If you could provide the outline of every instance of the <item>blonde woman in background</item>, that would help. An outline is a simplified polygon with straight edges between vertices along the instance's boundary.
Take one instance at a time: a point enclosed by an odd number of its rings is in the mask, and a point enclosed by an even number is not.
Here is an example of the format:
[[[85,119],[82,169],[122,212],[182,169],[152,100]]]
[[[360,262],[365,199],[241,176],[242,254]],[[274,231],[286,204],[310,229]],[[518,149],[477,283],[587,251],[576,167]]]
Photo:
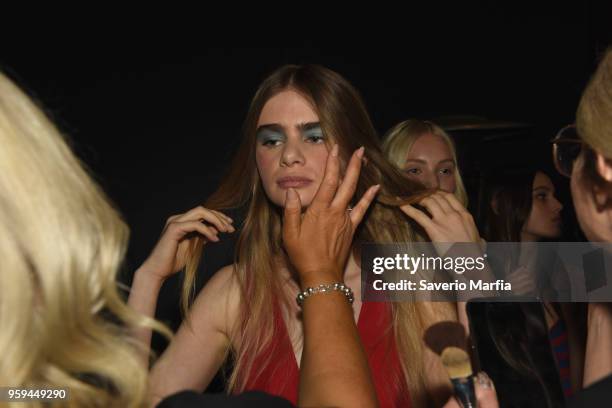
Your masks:
[[[383,150],[388,159],[397,167],[405,172],[407,177],[423,184],[427,187],[453,193],[463,206],[467,208],[468,198],[458,166],[455,146],[451,138],[442,128],[431,122],[414,119],[410,119],[397,124],[385,135],[383,143]]]
[[[458,166],[456,150],[453,140],[442,128],[432,122],[415,119],[408,119],[396,125],[388,131],[383,140],[383,152],[392,164],[403,171],[407,178],[420,183],[431,189],[437,189],[453,194],[462,207],[461,211],[467,213],[468,197]],[[458,318],[469,333],[469,326],[464,302],[458,302]],[[485,239],[480,238],[481,247],[485,249],[486,245]]]
[[[124,256],[129,234],[128,228],[101,189],[92,180],[51,121],[28,97],[4,75],[0,73],[0,322],[0,348],[3,354],[0,360],[0,386],[22,388],[69,388],[69,399],[57,405],[92,407],[138,407],[146,405],[147,375],[140,356],[143,351],[133,339],[133,331],[141,327],[153,328],[167,334],[167,330],[151,319],[138,315],[126,306],[118,293],[116,275]],[[7,404],[16,407],[40,407],[49,405],[41,402]]]

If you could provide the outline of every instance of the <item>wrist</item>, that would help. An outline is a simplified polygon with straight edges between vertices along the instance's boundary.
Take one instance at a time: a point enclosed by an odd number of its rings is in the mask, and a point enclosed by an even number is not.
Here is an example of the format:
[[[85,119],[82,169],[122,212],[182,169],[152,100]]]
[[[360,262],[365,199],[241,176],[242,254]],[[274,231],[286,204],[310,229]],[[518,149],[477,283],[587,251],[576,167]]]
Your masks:
[[[310,287],[303,291],[298,293],[296,299],[297,304],[301,307],[306,299],[312,296],[319,295],[326,295],[334,293],[341,293],[347,300],[349,304],[352,304],[354,300],[354,295],[351,288],[350,288],[341,282],[333,282],[335,283],[320,284],[316,286]]]
[[[301,289],[304,290],[309,287],[313,287],[317,286],[321,284],[329,284],[337,282],[343,282],[342,274],[339,270],[333,269],[318,269],[318,270],[309,272],[299,271],[299,275],[300,285]]]
[[[590,303],[588,307],[588,325],[597,328],[605,326],[608,327],[612,325],[612,305],[605,303]]]
[[[156,273],[153,269],[147,267],[146,264],[143,264],[135,271],[133,279],[133,285],[137,281],[141,283],[145,283],[149,286],[157,286],[161,288],[165,280],[165,278]]]

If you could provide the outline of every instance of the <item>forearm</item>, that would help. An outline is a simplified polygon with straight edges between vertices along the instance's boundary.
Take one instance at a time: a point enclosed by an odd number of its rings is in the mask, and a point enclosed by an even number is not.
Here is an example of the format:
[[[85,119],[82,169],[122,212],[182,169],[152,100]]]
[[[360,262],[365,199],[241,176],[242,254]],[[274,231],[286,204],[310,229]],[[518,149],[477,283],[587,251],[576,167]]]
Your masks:
[[[127,303],[134,311],[143,316],[154,319],[158,297],[163,281],[149,273],[145,269],[139,268],[135,273]],[[150,348],[152,334],[152,330],[146,327],[142,327],[134,330],[133,334],[137,341],[142,344],[143,348],[142,353],[142,357],[143,365],[148,366],[148,359]]]
[[[583,384],[585,388],[600,379],[612,374],[612,311],[607,304],[589,305],[588,328]]]
[[[374,407],[378,406],[375,389],[372,381],[366,356],[360,341],[351,306],[342,293],[332,292],[313,296],[305,300],[303,307],[304,335],[304,349],[302,360],[300,378],[299,406]]]

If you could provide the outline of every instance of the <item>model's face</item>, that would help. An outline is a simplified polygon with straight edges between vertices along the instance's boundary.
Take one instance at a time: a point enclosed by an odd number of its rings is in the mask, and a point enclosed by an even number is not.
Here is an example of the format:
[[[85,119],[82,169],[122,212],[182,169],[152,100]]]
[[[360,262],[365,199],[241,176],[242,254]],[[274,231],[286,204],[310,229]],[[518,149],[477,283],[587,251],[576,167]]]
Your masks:
[[[561,203],[555,198],[555,188],[549,177],[545,173],[537,172],[534,178],[532,189],[532,207],[528,218],[522,230],[522,241],[537,241],[543,239],[547,239],[558,238],[561,234],[561,211],[563,207]]]
[[[272,202],[279,206],[284,206],[287,188],[293,188],[297,191],[303,207],[308,206],[312,201],[323,178],[328,154],[328,148],[319,123],[319,118],[307,100],[295,91],[287,90],[281,92],[268,100],[264,105],[257,124],[256,157],[257,167],[265,193]]]
[[[450,193],[454,193],[456,189],[456,165],[449,147],[442,137],[430,133],[426,133],[417,138],[407,155],[403,170],[408,177],[423,184],[429,188],[439,189]]]

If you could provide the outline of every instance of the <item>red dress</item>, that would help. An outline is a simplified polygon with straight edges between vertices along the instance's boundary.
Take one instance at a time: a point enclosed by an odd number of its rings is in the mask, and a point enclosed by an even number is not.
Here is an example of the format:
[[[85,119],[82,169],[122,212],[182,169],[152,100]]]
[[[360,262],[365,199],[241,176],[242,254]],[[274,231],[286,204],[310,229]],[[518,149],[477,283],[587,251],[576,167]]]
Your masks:
[[[390,304],[382,302],[363,302],[361,309],[357,326],[369,363],[379,402],[381,408],[402,407],[411,407],[409,393],[406,388],[393,334]],[[299,377],[299,370],[293,349],[288,334],[286,325],[281,315],[278,311],[275,315],[275,336],[267,350],[256,358],[254,366],[262,370],[260,375],[255,378],[252,372],[247,375],[245,391],[258,390],[282,397],[297,405]]]

